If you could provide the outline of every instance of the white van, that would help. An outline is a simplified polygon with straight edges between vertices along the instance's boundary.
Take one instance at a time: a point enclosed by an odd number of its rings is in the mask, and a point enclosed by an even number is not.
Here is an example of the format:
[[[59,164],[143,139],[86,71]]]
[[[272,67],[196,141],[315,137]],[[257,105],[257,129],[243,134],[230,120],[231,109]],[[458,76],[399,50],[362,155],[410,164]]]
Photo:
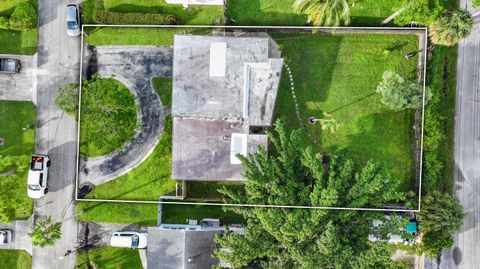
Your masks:
[[[12,232],[9,230],[0,230],[0,245],[2,244],[6,244],[11,242],[12,238]]]
[[[111,237],[110,244],[111,246],[116,247],[120,247],[137,249],[138,248],[142,249],[147,247],[147,244],[148,234],[128,231],[123,231],[119,232],[114,232]]]
[[[50,160],[48,155],[40,154],[34,154],[31,158],[30,168],[28,172],[28,178],[27,193],[30,198],[37,199],[43,197],[48,191],[48,172],[50,164]]]

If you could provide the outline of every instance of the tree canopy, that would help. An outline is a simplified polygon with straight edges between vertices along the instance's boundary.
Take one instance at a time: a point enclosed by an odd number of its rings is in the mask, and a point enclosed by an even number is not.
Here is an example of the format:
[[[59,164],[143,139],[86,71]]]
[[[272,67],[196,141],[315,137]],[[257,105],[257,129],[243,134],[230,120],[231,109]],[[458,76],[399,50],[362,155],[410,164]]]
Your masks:
[[[473,24],[473,19],[469,12],[464,10],[457,10],[455,11],[447,12],[440,17],[437,21],[429,25],[429,35],[433,43],[448,46],[452,46],[458,43],[462,39],[468,36],[472,30]]]
[[[453,246],[453,233],[460,230],[465,214],[462,207],[456,198],[448,194],[438,192],[434,192],[424,197],[421,210],[418,219],[423,235],[422,242],[420,246],[421,250],[430,256],[435,256],[439,254],[442,248],[449,248]]]
[[[312,23],[317,26],[331,26],[350,25],[350,11],[349,4],[347,0],[296,0],[293,5],[293,8],[298,12],[306,14],[308,21]]]
[[[392,71],[385,71],[382,77],[382,81],[378,85],[376,92],[381,95],[381,102],[393,111],[400,111],[406,109],[415,109],[422,106],[423,96],[423,88],[419,82],[407,79]],[[425,100],[427,102],[430,97],[429,91],[427,88]]]
[[[373,235],[385,240],[387,233],[399,233],[399,226],[404,222],[399,222],[395,225],[380,212],[374,212],[273,208],[252,208],[236,207],[228,209],[244,215],[247,223],[245,236],[230,232],[216,239],[218,243],[230,251],[216,251],[217,256],[236,268],[252,267],[259,268],[369,268],[379,265],[375,268],[395,268],[396,264],[389,259],[390,253],[379,244],[374,247],[368,242],[368,235]],[[384,166],[370,161],[363,167],[342,156],[323,156],[308,146],[303,150],[301,130],[287,131],[281,123],[277,120],[274,131],[267,133],[273,145],[269,155],[264,148],[246,157],[239,156],[245,168],[244,176],[247,180],[244,192],[225,188],[220,191],[237,203],[283,205],[321,206],[342,207],[379,207],[405,198],[403,193],[396,191],[400,181],[391,177]],[[381,220],[385,223],[377,227],[373,227],[372,220]]]
[[[32,245],[42,247],[53,245],[57,240],[61,238],[61,222],[52,223],[51,216],[50,216],[45,220],[39,220],[32,230],[28,235],[32,238]]]
[[[405,8],[394,20],[397,25],[407,25],[413,22],[415,22],[421,25],[428,25],[432,23],[438,19],[445,9],[443,0],[394,0],[396,8]]]

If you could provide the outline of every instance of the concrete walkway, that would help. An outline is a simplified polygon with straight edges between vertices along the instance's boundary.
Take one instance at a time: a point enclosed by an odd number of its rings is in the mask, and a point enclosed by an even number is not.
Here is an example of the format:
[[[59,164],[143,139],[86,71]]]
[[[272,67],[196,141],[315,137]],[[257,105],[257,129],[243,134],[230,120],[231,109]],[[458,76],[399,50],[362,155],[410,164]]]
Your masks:
[[[21,220],[13,221],[8,224],[0,223],[0,229],[6,229],[11,230],[13,234],[12,242],[7,244],[1,244],[0,249],[7,249],[24,250],[31,254],[32,254],[32,241],[28,234],[30,230],[33,225],[33,215],[27,220]]]
[[[11,74],[0,74],[0,100],[32,101],[36,103],[37,59],[37,54],[33,55],[20,55],[4,54],[0,54],[0,58],[10,58],[19,59],[21,64],[21,69],[19,73]]]
[[[455,237],[455,243],[453,248],[442,251],[440,268],[449,269],[459,268],[464,269],[470,269],[479,268],[480,264],[480,149],[480,18],[477,14],[474,28],[470,36],[459,43],[457,70],[456,120],[455,133],[455,184],[454,191],[464,208],[466,215],[462,229]],[[467,4],[466,0],[461,0],[461,8]]]
[[[79,181],[80,185],[88,182],[97,185],[110,181],[126,173],[137,166],[147,158],[153,150],[158,142],[164,125],[164,119],[167,113],[160,102],[151,82],[152,77],[167,77],[171,76],[173,53],[173,49],[168,47],[138,46],[101,46],[99,47],[91,47],[87,69],[91,73],[97,72],[105,78],[114,75],[116,79],[123,83],[136,95],[140,110],[141,125],[133,140],[120,151],[100,157],[88,159],[81,159]]]

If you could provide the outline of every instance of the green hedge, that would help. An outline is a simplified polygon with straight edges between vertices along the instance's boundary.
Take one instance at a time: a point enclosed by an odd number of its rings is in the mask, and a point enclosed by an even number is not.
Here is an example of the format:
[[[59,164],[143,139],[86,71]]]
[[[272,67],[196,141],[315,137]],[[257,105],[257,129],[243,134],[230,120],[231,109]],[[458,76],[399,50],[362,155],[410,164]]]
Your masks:
[[[154,14],[132,13],[121,13],[102,10],[96,10],[93,15],[93,19],[96,23],[113,24],[130,24],[143,25],[141,24],[150,25],[174,25],[179,23],[178,17],[174,15],[168,14]]]

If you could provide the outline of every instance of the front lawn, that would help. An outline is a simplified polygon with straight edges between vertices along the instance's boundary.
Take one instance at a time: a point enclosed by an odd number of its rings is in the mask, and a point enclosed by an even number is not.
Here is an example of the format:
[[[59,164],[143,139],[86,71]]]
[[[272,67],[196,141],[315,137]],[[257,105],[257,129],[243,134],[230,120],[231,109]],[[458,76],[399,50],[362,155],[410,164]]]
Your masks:
[[[5,202],[0,194],[0,203],[7,203],[7,208],[11,208],[15,212],[11,215],[16,219],[27,219],[32,213],[33,202],[27,195],[27,177],[31,154],[34,153],[35,133],[35,107],[32,102],[14,101],[0,101],[0,136],[3,140],[4,144],[0,146],[0,185],[6,195],[7,187],[9,198],[16,197],[15,204],[11,205],[10,199]]]
[[[171,107],[172,99],[172,78],[170,77],[155,77],[153,78],[152,79],[152,83],[155,90],[160,98],[162,105],[166,107]]]
[[[414,114],[412,110],[397,112],[389,111],[380,101],[380,97],[375,91],[384,71],[391,70],[410,78],[416,78],[417,56],[406,61],[404,54],[418,50],[418,38],[413,35],[341,34],[332,35],[320,34],[271,34],[282,50],[282,55],[292,72],[295,92],[297,96],[301,121],[297,118],[288,74],[284,67],[276,107],[276,115],[286,121],[287,126],[297,128],[305,126],[306,144],[311,145],[324,154],[346,153],[348,157],[353,158],[363,163],[370,159],[381,162],[385,162],[392,176],[399,178],[403,184],[402,190],[411,190],[413,185],[413,146],[415,142],[413,136]],[[319,124],[311,125],[307,122],[308,117],[325,118],[325,113],[332,116],[340,126],[336,132],[322,131]]]
[[[195,219],[199,221],[206,218],[210,218],[219,219],[224,224],[242,224],[244,221],[242,216],[234,213],[230,210],[225,210],[220,206],[192,205],[164,204],[162,210],[162,222],[164,223],[181,224],[186,224],[188,219]]]
[[[91,266],[95,266],[92,268],[107,269],[143,269],[140,258],[139,251],[134,249],[121,248],[109,247],[97,247],[84,251],[80,251],[77,256],[76,267],[78,269],[91,268]]]
[[[2,249],[1,251],[0,249],[0,268],[5,269],[30,269],[31,267],[31,255],[25,251],[23,250],[6,250]]]
[[[24,31],[16,31],[10,30],[0,29],[0,54],[18,54],[31,55],[35,53],[37,49],[37,28]],[[38,6],[36,0],[4,0],[0,2],[0,16],[4,16],[9,17],[13,11],[16,6],[21,3],[30,2],[36,9]]]
[[[305,26],[307,20],[305,15],[295,12],[292,7],[295,0],[229,0],[227,3],[227,25],[277,25],[300,26]],[[351,17],[351,26],[380,26],[380,23],[394,12],[392,3],[388,1],[368,0],[355,0],[355,6],[350,5]]]
[[[89,157],[93,157],[105,155],[121,148],[134,137],[137,126],[137,108],[135,102],[135,96],[130,92],[128,88],[114,78],[99,78],[95,77],[87,83],[86,80],[82,86],[81,113],[80,144],[80,152],[82,156]]]
[[[171,158],[172,120],[168,116],[165,121],[165,127],[161,138],[158,144],[148,158],[137,167],[126,174],[114,180],[98,186],[90,193],[87,196],[87,198],[98,199],[133,200],[156,201],[162,195],[166,195],[174,191],[176,186],[175,181],[171,179]]]

